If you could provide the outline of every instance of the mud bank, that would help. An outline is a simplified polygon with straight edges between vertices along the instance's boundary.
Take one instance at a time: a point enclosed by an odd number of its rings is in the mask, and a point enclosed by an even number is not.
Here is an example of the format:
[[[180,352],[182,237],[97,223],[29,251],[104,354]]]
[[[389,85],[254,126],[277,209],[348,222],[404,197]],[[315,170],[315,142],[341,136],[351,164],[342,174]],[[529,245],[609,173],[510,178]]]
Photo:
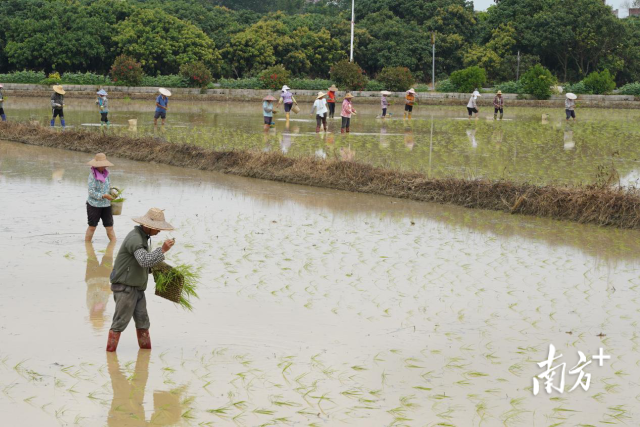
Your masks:
[[[212,101],[235,101],[256,102],[277,91],[245,89],[209,89],[187,88],[172,88],[172,99],[183,100]],[[585,108],[640,109],[640,100],[631,95],[579,95],[578,107]],[[423,92],[416,95],[417,100],[419,105],[466,105],[470,95],[466,93],[441,93]],[[531,107],[564,108],[564,95],[554,95],[548,100],[522,99],[518,94],[503,94],[507,108],[516,107]],[[157,93],[157,87],[136,87],[108,86],[103,88],[108,91],[111,99],[146,99],[153,98]],[[5,84],[4,93],[9,96],[26,97],[50,97],[51,89],[46,86],[31,84]],[[67,98],[94,98],[99,86],[71,85],[64,85]],[[353,91],[357,103],[380,104],[380,92],[362,91]],[[317,94],[316,90],[297,90],[292,90],[298,102],[313,102]],[[495,93],[484,93],[478,101],[478,105],[492,107]],[[388,97],[396,103],[404,103],[405,92],[396,92]],[[340,100],[346,92],[341,91],[336,94]]]
[[[430,179],[422,174],[390,170],[356,162],[310,158],[291,158],[278,153],[268,153],[248,151],[215,151],[192,145],[170,143],[151,137],[132,138],[86,131],[69,130],[61,132],[39,126],[14,123],[1,123],[0,138],[33,145],[58,148],[91,153],[100,152],[129,159],[218,172],[247,177],[371,194],[375,194],[421,201],[456,205],[470,208],[503,211],[513,214],[519,214],[631,229],[640,229],[640,194],[636,189],[606,188],[591,186],[539,186],[501,181],[454,179]]]

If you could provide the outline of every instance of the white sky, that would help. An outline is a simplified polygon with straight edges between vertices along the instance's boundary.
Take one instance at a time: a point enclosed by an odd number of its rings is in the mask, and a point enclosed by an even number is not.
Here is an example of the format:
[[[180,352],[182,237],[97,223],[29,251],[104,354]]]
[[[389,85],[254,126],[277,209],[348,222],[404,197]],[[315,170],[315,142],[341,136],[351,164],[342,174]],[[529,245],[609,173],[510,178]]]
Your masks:
[[[474,8],[477,10],[485,10],[491,5],[495,4],[493,0],[474,0]],[[621,4],[624,0],[606,0],[606,4],[612,6],[614,10],[616,9],[621,9]],[[620,18],[627,15],[626,9],[625,11],[620,10]]]

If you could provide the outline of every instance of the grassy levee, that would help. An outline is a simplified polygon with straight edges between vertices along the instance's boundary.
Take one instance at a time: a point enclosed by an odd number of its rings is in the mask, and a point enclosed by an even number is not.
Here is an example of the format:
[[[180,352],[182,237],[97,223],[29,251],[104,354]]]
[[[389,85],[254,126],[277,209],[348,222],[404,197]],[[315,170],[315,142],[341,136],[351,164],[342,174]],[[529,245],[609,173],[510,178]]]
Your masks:
[[[151,137],[138,138],[84,130],[67,130],[63,132],[36,125],[6,122],[0,124],[0,139],[41,146],[91,153],[104,152],[108,155],[143,161],[224,173],[247,177],[401,198],[481,209],[504,211],[513,214],[520,214],[630,229],[640,229],[640,190],[606,186],[566,186],[550,185],[542,186],[498,180],[444,178],[440,179],[427,178],[424,174],[385,169],[358,162],[311,158],[292,158],[279,153],[267,153],[242,150],[232,151],[216,151],[189,144],[170,143]]]

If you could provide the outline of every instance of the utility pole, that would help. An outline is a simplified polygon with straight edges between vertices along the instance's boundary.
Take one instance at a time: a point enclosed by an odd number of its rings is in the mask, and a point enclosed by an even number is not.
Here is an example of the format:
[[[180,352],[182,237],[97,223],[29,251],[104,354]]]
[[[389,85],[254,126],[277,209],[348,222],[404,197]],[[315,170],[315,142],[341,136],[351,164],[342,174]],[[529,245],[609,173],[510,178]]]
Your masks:
[[[517,59],[517,76],[516,81],[519,81],[519,77],[520,61],[520,50],[518,50]]]
[[[352,0],[352,9],[351,30],[351,39],[350,58],[350,62],[352,62],[353,64],[354,58],[353,60],[354,40],[354,35],[355,15],[355,0]]]
[[[435,76],[435,32],[431,32],[432,44],[432,89],[434,92],[436,88],[435,83],[436,85]]]

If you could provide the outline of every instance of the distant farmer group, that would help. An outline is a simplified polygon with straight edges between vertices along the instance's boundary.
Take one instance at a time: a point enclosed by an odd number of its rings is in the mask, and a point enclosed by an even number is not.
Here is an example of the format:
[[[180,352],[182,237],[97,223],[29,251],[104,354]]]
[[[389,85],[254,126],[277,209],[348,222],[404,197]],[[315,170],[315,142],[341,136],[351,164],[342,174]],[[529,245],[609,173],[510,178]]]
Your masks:
[[[64,115],[64,108],[65,102],[64,97],[66,92],[60,84],[52,86],[53,92],[50,99],[52,114],[49,126],[54,127],[56,119],[59,116],[60,124],[64,129],[66,125]],[[154,125],[157,125],[158,118],[160,118],[163,126],[166,120],[166,115],[168,108],[168,99],[171,95],[170,91],[161,87],[155,103]],[[111,124],[109,120],[108,94],[103,88],[96,92],[97,97],[95,103],[99,110],[101,127],[106,125],[108,128]],[[6,117],[3,106],[4,98],[2,89],[4,85],[0,84],[0,115],[2,121],[6,121]]]

